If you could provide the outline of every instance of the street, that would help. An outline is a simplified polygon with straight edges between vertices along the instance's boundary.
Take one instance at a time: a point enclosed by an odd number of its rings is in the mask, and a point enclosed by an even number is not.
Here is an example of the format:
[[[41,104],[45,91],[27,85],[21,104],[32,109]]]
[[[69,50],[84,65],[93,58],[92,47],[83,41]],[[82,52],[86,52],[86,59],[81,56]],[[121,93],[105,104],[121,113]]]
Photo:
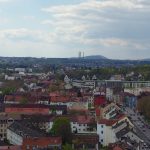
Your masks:
[[[150,125],[149,125],[144,121],[143,117],[138,114],[131,109],[130,108],[126,108],[125,112],[128,117],[129,117],[133,124],[134,124],[137,135],[144,141],[140,144],[140,150],[150,150]]]

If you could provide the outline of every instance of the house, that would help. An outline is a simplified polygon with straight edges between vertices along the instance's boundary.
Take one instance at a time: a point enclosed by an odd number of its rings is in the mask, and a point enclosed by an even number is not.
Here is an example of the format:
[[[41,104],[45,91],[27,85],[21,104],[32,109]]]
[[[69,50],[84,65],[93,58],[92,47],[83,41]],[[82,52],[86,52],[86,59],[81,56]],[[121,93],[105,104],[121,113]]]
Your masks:
[[[50,127],[46,129],[49,130],[47,131],[51,130],[51,129],[53,125],[54,120],[57,118],[65,117],[69,119],[70,121],[71,129],[72,133],[82,133],[80,134],[84,133],[82,134],[89,133],[96,133],[96,125],[95,118],[85,115],[76,115],[78,116],[70,115],[64,115],[62,116],[57,116],[49,120],[49,123],[47,127]]]
[[[117,86],[119,87],[115,86],[117,87],[113,86],[115,87],[107,87],[106,90],[106,98],[110,101],[117,103],[120,103],[120,98],[121,100],[120,94],[123,90],[124,89],[120,86],[121,87]]]
[[[60,115],[68,113],[67,112],[67,106],[63,105],[58,106],[56,105],[51,105],[35,104],[9,104],[11,105],[6,105],[5,108],[5,112],[7,113],[11,113],[26,114],[44,114],[42,115],[55,114]]]
[[[12,80],[12,81],[16,79],[14,78],[16,77],[12,76],[5,75],[5,80]]]
[[[25,126],[23,123],[19,122],[13,122],[7,129],[7,140],[11,143],[9,144],[17,145],[21,145],[23,144],[23,140],[26,138],[34,138],[39,137],[43,137],[46,135],[43,135],[43,134],[36,131],[37,130],[30,129],[30,128]]]
[[[141,84],[141,87],[127,88],[124,89],[124,93],[125,92],[132,94],[136,96],[139,96],[141,93],[146,92],[150,92],[150,90],[149,86],[150,88],[149,83],[147,83],[147,87],[146,88],[143,84],[143,88]],[[145,84],[146,84],[146,83],[145,82]]]
[[[21,147],[22,146],[18,146],[16,145],[14,146],[0,146],[0,150],[22,150]]]
[[[110,79],[111,80],[117,80],[121,81],[124,80],[124,76],[119,74],[117,75],[112,75]]]
[[[21,103],[21,101],[25,99],[25,95],[24,97],[23,94],[19,93],[21,94],[19,94],[15,93],[17,94],[13,94],[5,95],[4,98],[4,103],[7,104],[17,104]]]
[[[118,114],[119,116],[120,112],[120,108],[114,103],[109,103],[105,105],[97,108],[96,107],[96,111],[97,119],[103,119],[101,118],[105,119],[103,118],[108,119],[115,119]]]
[[[57,95],[51,95],[50,98],[50,104],[53,105],[69,105],[70,99],[70,97],[68,96],[62,96],[59,94]]]
[[[70,81],[70,80],[68,76],[67,75],[64,77],[64,81],[67,85]]]
[[[80,150],[84,149],[89,150],[99,150],[99,139],[98,135],[94,133],[95,134],[91,134],[92,133],[88,134],[73,134],[73,138],[72,142],[73,140],[72,144],[74,149]]]
[[[94,118],[90,116],[84,115],[79,115],[74,117],[73,118],[72,116],[70,120],[72,133],[96,133],[96,123]]]
[[[69,110],[88,110],[88,98],[86,97],[80,97],[68,96],[64,96],[58,95],[56,96],[54,95],[50,97],[50,105],[66,105]]]
[[[80,111],[87,111],[88,110],[89,98],[88,96],[84,96],[82,97],[71,97],[70,101],[68,105],[68,109],[71,110],[78,111],[82,110]]]
[[[88,88],[93,89],[95,86],[95,81],[91,80],[72,80],[72,82],[71,82],[73,87],[82,88]]]
[[[137,105],[137,96],[135,96],[135,95],[130,93],[124,92],[123,94],[124,96],[123,101],[123,105],[126,107],[128,107],[132,109],[135,109]]]
[[[122,140],[115,143],[113,143],[109,144],[108,148],[112,150],[128,150],[126,149],[131,150],[141,150],[141,144],[131,140],[130,138],[126,138]]]
[[[111,101],[113,100],[113,88],[111,88],[107,87],[106,90],[106,98]]]
[[[116,119],[101,119],[97,124],[97,133],[99,136],[99,141],[102,145],[106,146],[110,143],[114,143],[118,141],[119,141],[120,137],[119,139],[118,136],[119,132],[123,131],[126,128],[128,128],[128,131],[132,131],[130,130],[133,129],[134,126],[130,121],[125,115],[120,115],[120,117]],[[122,133],[121,136],[123,135]]]
[[[119,141],[129,139],[132,141],[134,141],[134,143],[140,143],[144,141],[135,133],[133,129],[131,129],[126,126],[126,127],[121,130],[119,132],[118,131],[116,135],[117,139],[121,140]]]
[[[97,80],[97,79],[96,75],[93,75],[92,80]]]
[[[7,135],[7,129],[15,120],[19,120],[22,118],[18,115],[13,115],[9,114],[9,115],[5,113],[0,113],[0,140],[2,140],[6,139]]]
[[[15,72],[25,72],[27,70],[24,68],[15,68]]]
[[[94,105],[95,107],[105,105],[106,103],[106,99],[104,95],[98,95],[94,97]]]
[[[38,128],[47,132],[49,132],[52,127],[54,119],[55,119],[55,115],[47,115],[35,114],[33,115],[22,115],[21,118],[22,116],[22,121],[23,121],[28,125],[32,124],[35,128],[39,127]]]
[[[22,150],[31,150],[35,149],[37,150],[44,149],[50,149],[61,150],[62,145],[62,141],[61,137],[53,136],[49,137],[34,137],[24,138],[23,141],[22,146]]]

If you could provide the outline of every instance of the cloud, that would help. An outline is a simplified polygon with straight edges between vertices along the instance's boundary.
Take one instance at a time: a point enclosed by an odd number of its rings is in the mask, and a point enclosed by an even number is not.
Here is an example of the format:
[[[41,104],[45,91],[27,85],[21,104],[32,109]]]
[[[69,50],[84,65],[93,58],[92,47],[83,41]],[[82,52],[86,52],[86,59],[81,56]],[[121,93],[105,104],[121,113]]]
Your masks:
[[[31,28],[35,25],[36,29],[29,29],[26,27],[22,28],[18,28],[18,23],[16,28],[12,29],[12,26],[10,29],[0,30],[0,40],[4,42],[6,47],[14,47],[13,49],[17,48],[17,42],[18,44],[18,49],[42,49],[46,49],[46,56],[49,49],[54,49],[54,52],[49,51],[56,54],[56,49],[58,55],[66,56],[71,55],[77,53],[77,49],[85,50],[88,55],[95,53],[96,54],[103,54],[114,57],[117,52],[119,58],[127,56],[132,56],[133,52],[138,51],[140,57],[150,54],[148,51],[150,47],[150,32],[149,28],[150,24],[150,0],[85,0],[77,3],[64,5],[62,1],[57,5],[50,2],[51,6],[41,8],[40,14],[29,14],[23,17],[24,21],[29,21],[28,27],[29,27],[31,20]],[[5,19],[2,21],[7,22]],[[38,24],[41,19],[40,25]],[[8,43],[8,46],[5,44]],[[38,18],[38,22],[36,19]]]
[[[144,19],[149,18],[149,12],[145,12],[145,8],[149,7],[146,0],[89,0],[84,2],[73,5],[63,5],[53,6],[45,8],[42,8],[42,11],[49,13],[53,17],[49,20],[43,20],[41,24],[47,24],[52,27],[59,37],[63,40],[67,40],[75,42],[77,41],[81,43],[93,43],[97,44],[101,43],[105,46],[112,45],[116,45],[125,46],[129,45],[126,41],[132,40],[132,35],[128,32],[133,32],[133,36],[134,34],[137,39],[140,35],[141,23],[142,21],[145,25],[144,33],[146,36],[146,30],[150,24],[149,21],[147,24]]]
[[[31,21],[35,19],[35,16],[30,15],[28,16],[23,16],[23,19],[30,21],[29,20]]]
[[[0,39],[3,40],[7,40],[16,42],[23,41],[34,42],[53,43],[54,39],[54,34],[52,34],[39,30],[32,30],[25,28],[21,28],[17,29],[12,29],[0,30]]]
[[[9,23],[10,20],[9,19],[4,17],[0,17],[0,24],[4,24]]]
[[[0,0],[0,3],[11,2],[13,1],[11,0]]]

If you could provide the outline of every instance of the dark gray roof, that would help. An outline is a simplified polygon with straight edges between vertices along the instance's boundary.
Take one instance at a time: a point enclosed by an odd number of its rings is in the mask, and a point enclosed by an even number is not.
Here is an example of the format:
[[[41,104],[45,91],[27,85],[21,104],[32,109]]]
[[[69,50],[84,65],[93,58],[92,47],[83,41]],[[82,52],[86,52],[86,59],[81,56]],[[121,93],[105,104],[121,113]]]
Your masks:
[[[119,139],[129,132],[130,132],[130,129],[127,127],[125,128],[120,131],[116,133],[116,137]]]
[[[16,122],[15,120],[15,122],[11,124],[11,125],[7,128],[18,135],[22,136],[23,138],[30,137],[38,137],[45,136],[37,131],[33,130],[30,128],[26,126],[22,123],[20,122]]]

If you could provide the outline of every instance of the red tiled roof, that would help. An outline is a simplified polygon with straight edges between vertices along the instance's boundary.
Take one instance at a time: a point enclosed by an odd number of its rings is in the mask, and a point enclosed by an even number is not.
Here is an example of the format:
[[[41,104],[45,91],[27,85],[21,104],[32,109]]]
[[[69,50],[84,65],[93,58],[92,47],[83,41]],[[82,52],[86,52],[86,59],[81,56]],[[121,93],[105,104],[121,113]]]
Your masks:
[[[72,117],[72,121],[76,122],[80,124],[87,124],[95,122],[94,118],[86,115],[80,115],[78,116]]]
[[[50,101],[53,102],[68,102],[69,101],[69,97],[61,96],[51,96]]]
[[[40,137],[38,138],[27,138],[23,139],[23,141],[22,150],[25,150],[26,149],[26,145],[27,145],[31,146],[36,145],[40,147],[44,147],[44,148],[50,145],[61,145],[62,144],[62,140],[61,137]]]
[[[94,105],[96,106],[100,106],[105,104],[106,102],[106,100],[104,96],[98,96],[94,98]]]
[[[21,150],[21,146],[0,146],[0,150]]]
[[[100,108],[96,108],[95,113],[96,111],[96,116],[100,116],[101,110],[100,112]]]
[[[97,123],[101,124],[105,124],[107,126],[111,126],[117,122],[119,120],[110,120],[106,119],[102,119]]]
[[[6,95],[4,99],[6,100],[4,101],[17,101],[18,102],[22,100],[23,98],[24,100],[24,96],[20,95]]]

